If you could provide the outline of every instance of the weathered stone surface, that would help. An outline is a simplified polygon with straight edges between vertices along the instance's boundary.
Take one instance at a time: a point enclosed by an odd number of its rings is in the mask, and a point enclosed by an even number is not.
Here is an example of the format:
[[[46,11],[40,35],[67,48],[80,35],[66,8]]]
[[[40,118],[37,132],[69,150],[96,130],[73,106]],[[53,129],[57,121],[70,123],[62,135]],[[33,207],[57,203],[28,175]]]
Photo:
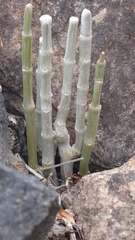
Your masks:
[[[8,118],[4,103],[4,99],[1,91],[0,94],[0,144],[2,144],[2,140],[3,142],[4,140],[10,149],[12,144],[11,142],[11,139],[9,134],[8,123]]]
[[[17,172],[12,169],[2,165],[0,165],[0,239],[3,240],[38,240],[36,239],[44,240],[45,236],[52,226],[54,222],[55,216],[59,208],[58,201],[58,197],[57,193],[53,191],[46,187],[36,179],[33,177],[25,176]]]
[[[8,121],[8,116],[5,107],[4,103],[4,99],[2,94],[0,91],[0,163],[5,164],[3,165],[9,166],[14,168],[19,172],[26,174],[28,173],[28,172],[25,166],[24,161],[20,158],[16,158],[11,151],[12,145],[11,137],[10,136],[8,126],[9,122]]]
[[[80,18],[81,10],[85,7],[91,10],[93,18],[93,37],[92,58],[90,80],[90,93],[88,97],[88,103],[91,99],[93,80],[93,74],[95,63],[98,58],[101,51],[105,51],[106,55],[107,65],[102,97],[102,109],[97,140],[92,159],[93,163],[106,168],[111,168],[119,166],[135,154],[134,142],[135,126],[135,112],[134,107],[135,85],[134,77],[135,35],[134,25],[135,19],[135,7],[133,1],[125,0],[109,0],[90,0],[75,1],[71,0],[49,1],[33,0],[34,11],[33,18],[33,56],[34,78],[34,93],[35,91],[35,70],[37,66],[38,42],[40,35],[40,28],[39,17],[43,14],[50,14],[53,19],[53,62],[52,87],[54,96],[53,101],[53,116],[56,115],[57,108],[60,97],[60,92],[62,81],[63,69],[62,71],[64,53],[67,31],[69,17],[74,15]],[[3,87],[7,110],[14,113],[22,112],[22,88],[21,65],[21,38],[23,14],[25,5],[28,1],[23,2],[19,0],[10,1],[6,0],[1,5],[1,13],[0,31],[3,44],[3,48],[0,55],[0,80]],[[76,70],[73,82],[73,86],[71,106],[71,115],[68,119],[68,125],[71,135],[72,143],[74,140],[74,135],[73,124],[75,116],[75,105],[76,85],[78,77],[78,68],[76,65],[75,70]],[[78,52],[77,59],[78,61]]]
[[[135,178],[135,156],[122,166],[114,169],[88,175],[84,177],[73,187],[67,193],[63,193],[62,200],[63,205],[71,210],[75,215],[75,219],[82,222],[83,228],[83,232],[86,240],[103,240],[107,239],[112,240],[117,239],[128,240],[126,239],[134,240],[135,238]]]

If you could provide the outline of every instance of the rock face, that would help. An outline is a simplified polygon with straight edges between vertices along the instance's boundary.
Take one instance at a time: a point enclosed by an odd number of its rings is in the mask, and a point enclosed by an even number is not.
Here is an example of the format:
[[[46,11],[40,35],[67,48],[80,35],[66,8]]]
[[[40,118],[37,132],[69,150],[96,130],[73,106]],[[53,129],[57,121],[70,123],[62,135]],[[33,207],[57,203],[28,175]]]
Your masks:
[[[24,174],[27,174],[28,172],[25,166],[24,161],[20,158],[16,158],[11,151],[12,145],[11,137],[10,136],[8,126],[9,123],[7,114],[4,103],[4,99],[2,94],[0,91],[0,163],[14,168],[18,171]]]
[[[122,166],[115,169],[89,175],[84,177],[73,187],[67,193],[63,193],[62,202],[65,207],[70,209],[75,215],[76,220],[82,223],[85,240],[100,240],[107,239],[111,240],[118,239],[126,240],[128,239],[135,240],[135,226],[134,222],[135,210],[135,190],[134,192],[135,184],[135,157],[134,157]]]
[[[134,70],[134,58],[135,54],[134,41],[135,37],[134,26],[135,18],[133,1],[126,0],[118,1],[114,1],[102,0],[98,1],[92,0],[91,1],[85,0],[79,1],[75,0],[45,1],[38,0],[31,1],[34,7],[33,20],[33,57],[34,79],[34,94],[36,90],[35,85],[35,71],[37,67],[38,45],[38,38],[41,36],[39,18],[43,14],[50,14],[53,19],[53,26],[52,30],[53,40],[53,69],[52,76],[53,104],[53,116],[55,117],[57,111],[57,107],[60,99],[60,91],[62,82],[63,68],[63,60],[67,31],[69,17],[76,16],[80,17],[83,8],[87,8],[91,10],[93,18],[93,37],[92,56],[90,80],[90,92],[88,96],[88,103],[90,103],[92,97],[93,79],[93,75],[95,63],[98,58],[101,51],[105,51],[107,63],[105,78],[102,97],[102,109],[96,145],[92,157],[92,163],[107,168],[111,168],[119,166],[135,154],[134,142],[135,116],[134,99],[135,93]],[[20,0],[9,1],[5,0],[1,6],[1,14],[0,31],[3,44],[3,48],[0,55],[0,80],[3,87],[5,101],[8,111],[18,114],[22,113],[22,94],[21,59],[21,37],[23,16],[25,4],[30,1],[25,1],[25,3]],[[76,85],[78,77],[78,67],[76,64],[75,69],[75,74],[73,82],[73,87],[71,105],[71,109],[67,124],[70,131],[72,144],[74,141],[74,130],[73,130],[75,115],[75,107]],[[76,60],[78,61],[78,52]]]
[[[44,240],[45,236],[52,226],[54,222],[55,216],[59,208],[58,201],[58,195],[53,191],[46,187],[41,183],[33,177],[25,176],[17,172],[12,169],[2,165],[0,165],[0,226],[0,240],[9,240],[13,239],[20,240],[38,240],[36,239]]]
[[[0,114],[0,138],[1,136],[0,141],[1,146],[2,144],[2,140],[4,143],[5,141],[7,145],[10,149],[12,144],[11,142],[11,139],[9,134],[8,123],[9,125],[7,113],[5,108],[3,95],[2,94],[2,90],[1,88],[0,97],[0,111],[1,109]]]

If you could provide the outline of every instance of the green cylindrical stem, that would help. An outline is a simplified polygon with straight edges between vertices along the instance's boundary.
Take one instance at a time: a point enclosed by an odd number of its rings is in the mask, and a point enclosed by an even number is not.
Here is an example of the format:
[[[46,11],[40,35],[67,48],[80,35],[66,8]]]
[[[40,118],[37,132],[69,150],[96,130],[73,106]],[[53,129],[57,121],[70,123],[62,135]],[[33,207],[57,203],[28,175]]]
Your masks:
[[[32,6],[31,4],[27,4],[25,8],[24,19],[23,29],[22,36],[22,64],[23,68],[27,70],[27,69],[31,69],[32,67],[31,57],[32,55],[32,36],[31,29],[32,13]]]
[[[31,34],[31,28],[32,14],[32,6],[30,3],[26,5],[24,15],[24,21],[23,28],[23,32],[27,35]]]
[[[40,37],[39,42],[39,52],[38,63],[38,67],[36,71],[37,88],[35,89],[37,90],[36,93],[36,135],[37,145],[37,149],[40,151],[42,151],[42,140],[41,136],[42,128],[42,120],[41,103],[40,93],[41,87],[41,74],[40,70],[41,62],[41,56],[40,52],[41,53],[42,37]]]
[[[28,154],[28,163],[31,168],[35,169],[38,164],[37,160],[36,141],[36,137],[35,116],[35,108],[33,99],[32,84],[32,62],[31,58],[32,54],[32,37],[31,30],[32,10],[32,6],[31,4],[27,4],[25,9],[24,18],[24,22],[22,36],[22,61],[23,81],[23,105],[26,123],[27,138]]]
[[[84,139],[82,151],[81,156],[84,160],[81,161],[80,164],[79,174],[82,176],[88,174],[88,166],[90,158],[91,155],[94,147],[97,131],[99,119],[100,114],[101,106],[94,108],[90,105],[89,107],[88,114],[88,118],[86,132]]]
[[[81,20],[81,30],[79,39],[79,43],[80,61],[79,59],[80,69],[79,78],[77,86],[77,90],[76,109],[76,121],[75,126],[76,140],[74,146],[73,144],[73,149],[80,155],[82,147],[84,137],[85,127],[85,116],[87,101],[87,97],[89,86],[89,73],[90,69],[91,53],[92,30],[92,22],[91,13],[88,9],[84,9],[82,13]]]
[[[105,68],[104,53],[102,52],[98,61],[97,62],[95,69],[94,87],[94,89],[92,103],[93,106],[98,106],[100,103],[101,92],[103,83],[104,74]]]
[[[79,172],[80,176],[84,177],[83,176],[88,174],[89,172],[88,166],[89,160],[93,150],[94,146],[95,145],[91,145],[86,142],[85,141],[83,146],[81,155],[83,156],[83,159],[80,163],[80,168]],[[82,161],[83,163],[83,164],[81,163]]]
[[[99,119],[101,108],[100,101],[101,95],[101,91],[103,82],[105,67],[106,63],[104,59],[104,53],[102,52],[98,61],[97,62],[95,70],[95,72],[94,87],[92,103],[89,106],[88,115],[87,126],[83,144],[82,152],[81,157],[83,157],[84,160],[80,162],[80,167],[79,172],[81,176],[87,175],[89,171],[88,169],[89,161],[94,147],[97,131]]]

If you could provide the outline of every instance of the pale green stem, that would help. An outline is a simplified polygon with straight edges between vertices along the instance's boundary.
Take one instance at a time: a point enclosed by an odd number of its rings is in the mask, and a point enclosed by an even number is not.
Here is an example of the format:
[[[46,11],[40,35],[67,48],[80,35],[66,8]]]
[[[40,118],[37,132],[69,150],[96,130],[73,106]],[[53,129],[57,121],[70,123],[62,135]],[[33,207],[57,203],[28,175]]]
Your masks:
[[[24,22],[22,36],[22,62],[23,82],[23,105],[26,123],[27,140],[28,154],[28,164],[31,168],[35,169],[38,164],[37,160],[36,141],[36,137],[35,116],[35,107],[33,99],[32,84],[32,62],[31,58],[32,54],[32,37],[31,30],[32,10],[32,6],[31,4],[27,4],[25,9],[24,18]]]
[[[41,103],[40,95],[41,83],[41,76],[40,72],[41,60],[41,56],[40,52],[41,53],[42,37],[40,37],[39,42],[39,54],[38,63],[38,67],[36,71],[37,86],[36,99],[36,134],[37,144],[37,148],[40,152],[42,149],[42,140],[41,136],[42,128],[42,120]]]
[[[61,160],[61,162],[67,161],[75,157],[75,153],[72,149],[70,145],[70,139],[66,126],[66,122],[69,110],[69,107],[71,95],[71,87],[72,83],[74,66],[75,60],[75,56],[76,44],[77,34],[78,18],[74,17],[71,17],[69,21],[69,26],[67,39],[66,50],[64,58],[64,74],[62,90],[62,94],[60,104],[58,108],[58,111],[55,123],[54,124],[57,142],[58,142],[58,147]],[[73,163],[72,165],[72,163],[65,166],[61,167],[61,177],[64,179],[68,176],[72,174]]]
[[[82,13],[81,20],[81,30],[79,40],[80,61],[80,69],[79,78],[77,86],[77,90],[76,109],[76,119],[75,126],[76,140],[74,146],[73,144],[73,149],[80,155],[81,153],[84,136],[85,128],[85,115],[87,103],[87,96],[89,88],[89,74],[90,70],[91,52],[92,32],[92,24],[91,13],[88,9],[84,9]]]
[[[40,95],[41,101],[42,121],[42,134],[41,132],[42,140],[42,163],[43,167],[47,167],[53,165],[54,165],[54,134],[52,128],[52,102],[51,81],[52,61],[52,41],[51,30],[52,20],[51,16],[47,15],[43,15],[40,19],[42,31],[42,42],[40,52],[40,70],[41,84]],[[53,170],[48,170],[44,172],[45,176],[48,176],[49,172],[53,172],[54,176],[54,178],[56,177],[56,173],[55,169],[51,169]]]
[[[88,167],[90,159],[95,143],[99,119],[101,108],[100,102],[102,86],[104,77],[104,74],[106,62],[104,59],[104,53],[102,52],[99,59],[96,64],[95,72],[94,87],[92,103],[89,106],[88,115],[87,126],[85,135],[83,145],[81,156],[84,160],[80,162],[80,167],[79,172],[81,176],[87,175],[89,171]]]

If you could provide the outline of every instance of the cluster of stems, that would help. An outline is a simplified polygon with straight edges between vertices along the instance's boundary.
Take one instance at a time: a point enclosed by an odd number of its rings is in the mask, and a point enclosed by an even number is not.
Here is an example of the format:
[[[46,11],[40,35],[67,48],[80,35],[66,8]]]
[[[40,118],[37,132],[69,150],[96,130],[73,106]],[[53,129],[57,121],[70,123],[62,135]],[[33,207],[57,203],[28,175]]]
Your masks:
[[[93,100],[89,107],[87,124],[87,128],[85,125],[85,114],[87,103],[87,97],[89,86],[89,76],[91,56],[92,27],[91,12],[86,9],[83,10],[81,18],[81,23],[79,41],[79,63],[80,67],[79,78],[77,86],[76,113],[75,131],[76,137],[75,143],[72,147],[70,144],[70,138],[66,126],[66,122],[69,111],[72,83],[74,70],[78,23],[79,21],[77,17],[71,17],[69,21],[69,26],[64,61],[63,84],[60,104],[58,107],[58,112],[53,127],[52,124],[52,100],[51,83],[52,61],[52,39],[51,34],[52,18],[48,15],[43,15],[40,19],[42,35],[39,40],[39,50],[38,67],[36,72],[37,84],[36,116],[32,93],[32,75],[31,52],[31,46],[32,42],[31,37],[31,27],[32,5],[29,3],[26,7],[24,17],[23,38],[22,55],[23,75],[24,97],[23,104],[26,122],[27,135],[28,153],[29,165],[34,168],[37,164],[36,139],[37,136],[37,149],[42,152],[42,167],[49,169],[43,172],[47,176],[52,171],[55,179],[56,179],[56,173],[55,168],[50,169],[50,167],[55,165],[55,154],[57,147],[58,149],[62,164],[61,169],[61,178],[64,179],[72,174],[73,164],[70,160],[76,158],[81,155],[83,159],[80,163],[79,173],[82,176],[88,173],[88,166],[90,158],[95,142],[100,112],[101,108],[100,103],[100,99],[105,67],[104,53],[101,53],[100,58],[96,65],[94,85]]]

